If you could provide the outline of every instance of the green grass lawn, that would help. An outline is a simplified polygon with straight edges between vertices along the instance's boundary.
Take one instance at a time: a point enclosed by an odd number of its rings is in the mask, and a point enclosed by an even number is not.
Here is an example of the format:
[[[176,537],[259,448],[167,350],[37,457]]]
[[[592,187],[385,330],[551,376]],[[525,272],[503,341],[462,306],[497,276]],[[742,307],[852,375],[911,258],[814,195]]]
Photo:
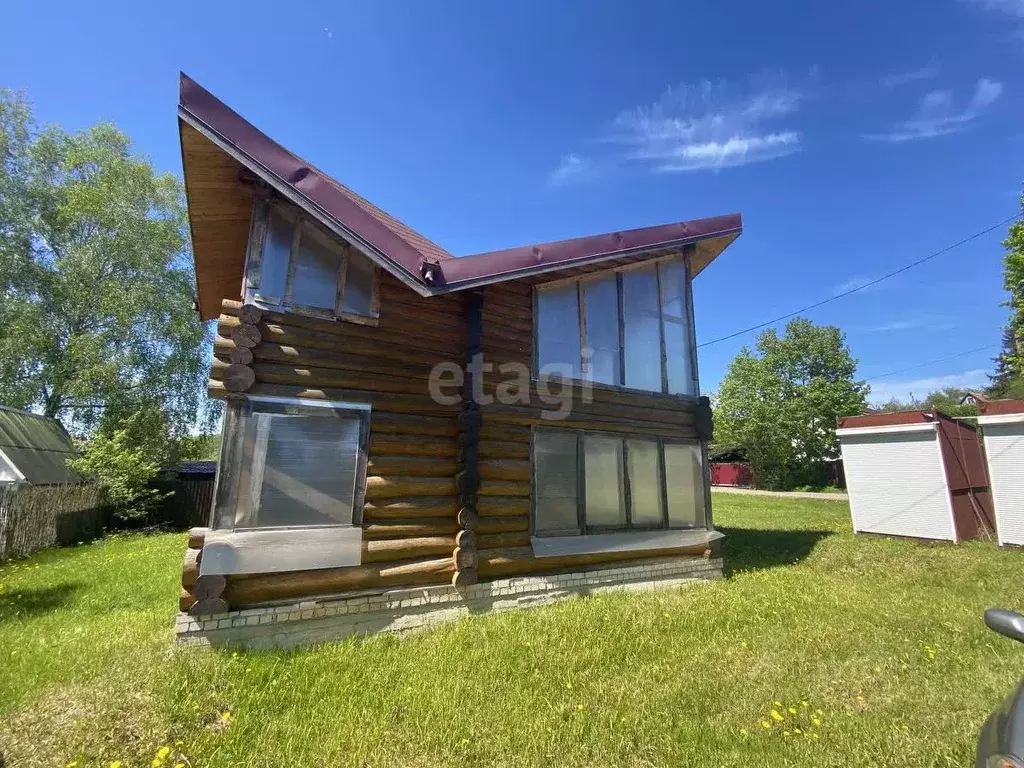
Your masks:
[[[975,736],[985,716],[1024,674],[1024,649],[984,629],[980,615],[988,605],[1024,608],[1024,552],[999,550],[992,544],[937,545],[852,536],[845,502],[715,494],[716,521],[725,531],[727,579],[703,587],[580,599],[538,609],[475,617],[403,639],[381,636],[288,653],[173,648],[172,627],[185,535],[127,536],[45,554],[0,567],[0,748],[7,766],[306,766],[433,765],[960,766],[971,764]]]

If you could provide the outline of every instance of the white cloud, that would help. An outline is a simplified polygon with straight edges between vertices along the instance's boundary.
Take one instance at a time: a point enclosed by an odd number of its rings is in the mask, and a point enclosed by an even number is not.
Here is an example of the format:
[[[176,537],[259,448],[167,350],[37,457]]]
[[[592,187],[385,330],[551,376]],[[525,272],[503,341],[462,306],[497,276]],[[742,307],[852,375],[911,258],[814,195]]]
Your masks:
[[[574,182],[581,181],[593,175],[595,171],[594,165],[590,158],[571,153],[562,156],[559,164],[548,176],[549,183],[554,186],[559,186]]]
[[[901,142],[940,136],[954,133],[962,129],[975,119],[1001,95],[1002,84],[982,77],[976,84],[970,101],[962,111],[954,110],[952,93],[947,90],[936,90],[928,93],[921,99],[917,112],[913,118],[898,124],[891,131],[884,133],[867,134],[863,138],[876,141]]]
[[[955,324],[951,323],[948,318],[934,317],[920,317],[879,323],[874,325],[854,327],[850,330],[868,333],[878,333],[918,329],[939,330],[948,330],[955,327]]]
[[[621,113],[613,122],[606,140],[620,147],[627,160],[641,163],[653,172],[680,172],[733,167],[777,158],[800,151],[801,133],[791,128],[769,128],[768,123],[778,122],[797,111],[804,95],[775,79],[754,84],[747,94],[734,98],[724,80],[716,84],[706,81],[696,85],[669,89],[657,102]]]
[[[875,279],[874,277],[866,276],[858,276],[849,279],[841,283],[836,285],[833,289],[832,295],[835,296],[862,288]]]
[[[1024,19],[1024,0],[965,0],[971,4],[989,10],[1002,13]]]
[[[959,373],[908,380],[887,382],[881,381],[871,382],[870,402],[880,404],[895,398],[906,402],[913,397],[922,399],[931,392],[951,387],[973,389],[988,386],[988,371],[984,369],[976,369]]]
[[[882,78],[880,84],[885,88],[893,88],[918,81],[932,79],[936,77],[939,73],[939,64],[933,60],[923,67],[919,69],[891,74]]]

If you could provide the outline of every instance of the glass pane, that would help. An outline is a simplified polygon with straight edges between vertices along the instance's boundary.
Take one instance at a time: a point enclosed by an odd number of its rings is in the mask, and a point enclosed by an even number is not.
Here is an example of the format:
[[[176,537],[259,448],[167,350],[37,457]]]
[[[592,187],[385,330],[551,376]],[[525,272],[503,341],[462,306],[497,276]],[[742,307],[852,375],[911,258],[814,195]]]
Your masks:
[[[585,320],[586,324],[586,345],[591,349],[590,370],[585,377],[598,383],[613,384],[621,384],[619,335],[616,279],[613,275],[602,279],[583,283]]]
[[[623,273],[623,304],[625,339],[625,385],[632,388],[662,392],[661,373],[661,353],[657,279],[655,267],[640,270],[634,270]]]
[[[539,534],[557,533],[563,535],[579,534],[577,515],[578,504],[577,491],[577,470],[576,435],[571,433],[561,434],[549,431],[535,433],[533,465],[535,492],[535,532]]]
[[[668,498],[669,526],[674,527],[701,527],[705,526],[704,481],[700,446],[695,443],[686,444],[666,443],[664,447]]]
[[[622,440],[615,438],[588,436],[584,437],[585,452],[586,526],[603,526],[624,527],[626,523],[622,461]]]
[[[683,262],[677,261],[660,264],[660,277],[664,323],[665,346],[669,393],[678,394],[696,395],[693,379],[691,351],[691,338],[686,305],[686,281],[685,266]]]
[[[309,227],[304,227],[296,255],[292,288],[291,304],[332,310],[336,307],[337,291],[337,279],[340,262],[340,254],[337,248]]]
[[[225,421],[225,444],[218,482],[215,519],[217,527],[228,528],[351,524],[360,453],[361,418],[349,411],[275,403],[255,402],[230,411],[231,419]]]
[[[270,213],[264,242],[263,255],[260,270],[260,284],[257,292],[262,296],[281,300],[284,295],[288,269],[289,255],[294,229],[293,224],[283,216],[274,208]]]
[[[581,356],[578,300],[576,283],[565,286],[538,291],[538,322],[537,333],[539,373],[567,374],[572,378],[581,378]],[[546,370],[544,366],[554,366]]]
[[[350,248],[347,250],[348,260],[342,307],[342,311],[368,316],[371,315],[371,303],[372,289],[375,265],[368,259]]]
[[[632,508],[631,512],[633,524],[639,526],[657,526],[663,523],[661,480],[657,442],[630,440],[627,444],[628,467]]]

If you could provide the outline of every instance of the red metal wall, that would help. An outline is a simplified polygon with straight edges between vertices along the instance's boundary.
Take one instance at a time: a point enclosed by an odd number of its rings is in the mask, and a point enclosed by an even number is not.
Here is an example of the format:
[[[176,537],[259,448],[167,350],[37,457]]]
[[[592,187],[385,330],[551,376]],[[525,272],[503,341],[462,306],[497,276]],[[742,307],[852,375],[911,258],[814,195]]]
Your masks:
[[[712,462],[711,467],[711,479],[712,485],[750,487],[753,483],[753,475],[749,464],[738,462]]]

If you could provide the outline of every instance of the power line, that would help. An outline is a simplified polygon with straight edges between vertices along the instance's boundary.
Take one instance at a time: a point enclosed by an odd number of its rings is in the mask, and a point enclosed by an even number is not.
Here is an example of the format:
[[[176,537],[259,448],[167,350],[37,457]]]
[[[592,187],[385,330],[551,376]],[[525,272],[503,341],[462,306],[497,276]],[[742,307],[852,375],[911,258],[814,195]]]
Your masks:
[[[698,347],[704,347],[721,342],[799,315],[867,288],[898,275],[993,231],[1019,218],[1023,214],[1016,214],[989,227],[906,265],[892,272],[858,286],[792,312],[698,345]]]
[[[870,381],[895,375],[951,360],[981,351],[1000,346],[997,344],[990,344],[980,347],[962,352],[949,356],[929,361],[912,366],[871,377],[864,379],[864,381]]]

